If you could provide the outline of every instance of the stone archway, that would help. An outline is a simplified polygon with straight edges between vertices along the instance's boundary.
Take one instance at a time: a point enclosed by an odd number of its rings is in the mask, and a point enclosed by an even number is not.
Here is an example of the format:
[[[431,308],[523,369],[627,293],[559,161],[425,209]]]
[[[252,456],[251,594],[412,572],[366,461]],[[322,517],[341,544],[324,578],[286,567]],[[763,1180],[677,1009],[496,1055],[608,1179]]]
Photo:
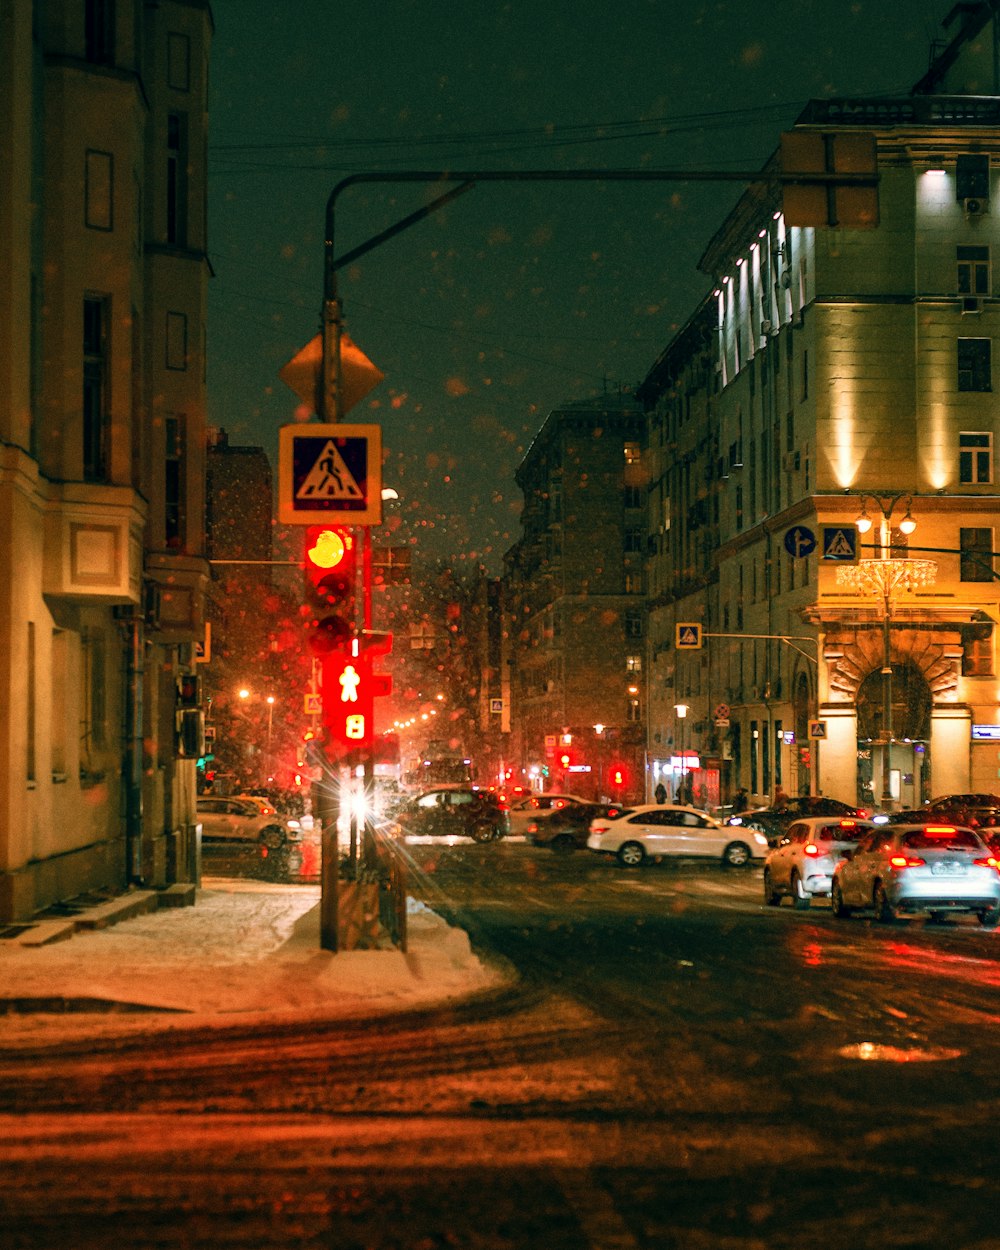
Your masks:
[[[937,625],[910,625],[890,628],[890,659],[894,672],[912,668],[923,677],[933,702],[954,702],[957,698],[959,671],[963,647],[961,635],[955,627],[943,628]],[[826,636],[823,647],[831,702],[856,703],[861,685],[874,671],[877,675],[882,668],[883,640],[881,625],[874,624],[834,628]]]
[[[931,690],[921,671],[913,664],[894,665],[891,680],[891,731],[894,738],[909,741],[927,742],[930,738]],[[885,736],[883,722],[883,676],[879,668],[874,668],[862,681],[856,694],[857,722],[857,735],[859,742],[880,740]]]

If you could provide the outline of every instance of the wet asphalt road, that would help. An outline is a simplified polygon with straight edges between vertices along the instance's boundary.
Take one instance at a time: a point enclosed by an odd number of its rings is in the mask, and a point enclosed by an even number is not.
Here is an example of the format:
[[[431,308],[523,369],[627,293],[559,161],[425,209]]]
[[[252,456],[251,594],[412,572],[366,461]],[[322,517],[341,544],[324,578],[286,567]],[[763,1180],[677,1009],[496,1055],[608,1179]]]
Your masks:
[[[825,902],[804,913],[762,906],[760,871],[668,865],[628,871],[583,852],[565,857],[515,843],[412,847],[410,891],[468,929],[483,958],[506,960],[518,973],[511,990],[447,1010],[366,1023],[246,1029],[135,1037],[0,1059],[0,1210],[4,1247],[285,1247],[390,1250],[549,1248],[583,1250],[824,1247],[1000,1247],[1000,1208],[995,1185],[1000,1084],[1000,935],[965,919],[944,925],[834,920]]]

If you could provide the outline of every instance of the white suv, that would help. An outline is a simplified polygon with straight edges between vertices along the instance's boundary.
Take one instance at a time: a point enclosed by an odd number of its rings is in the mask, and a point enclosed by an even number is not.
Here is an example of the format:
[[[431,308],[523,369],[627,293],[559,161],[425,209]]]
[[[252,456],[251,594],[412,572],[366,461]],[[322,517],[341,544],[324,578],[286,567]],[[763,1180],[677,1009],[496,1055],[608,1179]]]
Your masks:
[[[871,821],[850,817],[815,816],[794,821],[766,856],[763,878],[764,900],[768,906],[779,906],[784,895],[790,895],[794,908],[807,910],[814,896],[829,896],[835,866],[845,850],[853,849],[862,835],[874,827]]]
[[[198,819],[202,827],[204,841],[232,843],[258,843],[272,851],[282,849],[290,838],[294,839],[300,837],[301,823],[298,819],[277,813],[269,804],[254,796],[240,797],[220,797],[205,795],[197,799]]]

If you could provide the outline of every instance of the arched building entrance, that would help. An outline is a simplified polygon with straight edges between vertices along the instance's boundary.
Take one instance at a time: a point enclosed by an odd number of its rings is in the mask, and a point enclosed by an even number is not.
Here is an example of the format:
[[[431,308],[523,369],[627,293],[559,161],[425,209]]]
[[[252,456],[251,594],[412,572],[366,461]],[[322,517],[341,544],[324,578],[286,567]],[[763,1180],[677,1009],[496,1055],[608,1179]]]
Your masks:
[[[929,794],[930,760],[931,690],[921,671],[912,662],[895,665],[888,678],[890,686],[890,714],[888,730],[884,723],[885,683],[887,679],[879,667],[873,670],[862,680],[856,694],[858,752],[858,800],[865,806],[880,806],[886,779],[894,806],[905,809],[919,806]]]
[[[931,742],[942,748],[958,745],[967,711],[960,711],[957,701],[960,662],[963,651],[961,635],[956,627],[920,622],[901,622],[890,627],[891,707],[888,724],[890,744],[886,747],[883,702],[883,629],[873,624],[843,625],[827,630],[821,649],[825,663],[825,695],[822,712],[836,734],[835,777],[828,777],[827,789],[836,784],[843,799],[854,790],[859,804],[883,807],[883,769],[887,761],[893,808],[917,807],[931,792]],[[964,762],[948,758],[947,765],[959,775],[968,769],[967,755]],[[966,727],[964,749],[968,751]]]

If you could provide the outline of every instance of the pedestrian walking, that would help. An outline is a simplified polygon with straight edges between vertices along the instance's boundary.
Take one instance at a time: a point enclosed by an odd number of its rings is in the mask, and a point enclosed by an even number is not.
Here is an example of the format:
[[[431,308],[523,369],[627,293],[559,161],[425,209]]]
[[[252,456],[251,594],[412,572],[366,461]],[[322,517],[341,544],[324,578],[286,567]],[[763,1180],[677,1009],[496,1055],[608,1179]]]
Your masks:
[[[741,786],[734,797],[731,810],[733,814],[738,814],[747,810],[748,806],[748,792],[746,788]]]
[[[654,799],[657,804],[666,804],[667,793],[662,781],[656,787],[654,791]]]

